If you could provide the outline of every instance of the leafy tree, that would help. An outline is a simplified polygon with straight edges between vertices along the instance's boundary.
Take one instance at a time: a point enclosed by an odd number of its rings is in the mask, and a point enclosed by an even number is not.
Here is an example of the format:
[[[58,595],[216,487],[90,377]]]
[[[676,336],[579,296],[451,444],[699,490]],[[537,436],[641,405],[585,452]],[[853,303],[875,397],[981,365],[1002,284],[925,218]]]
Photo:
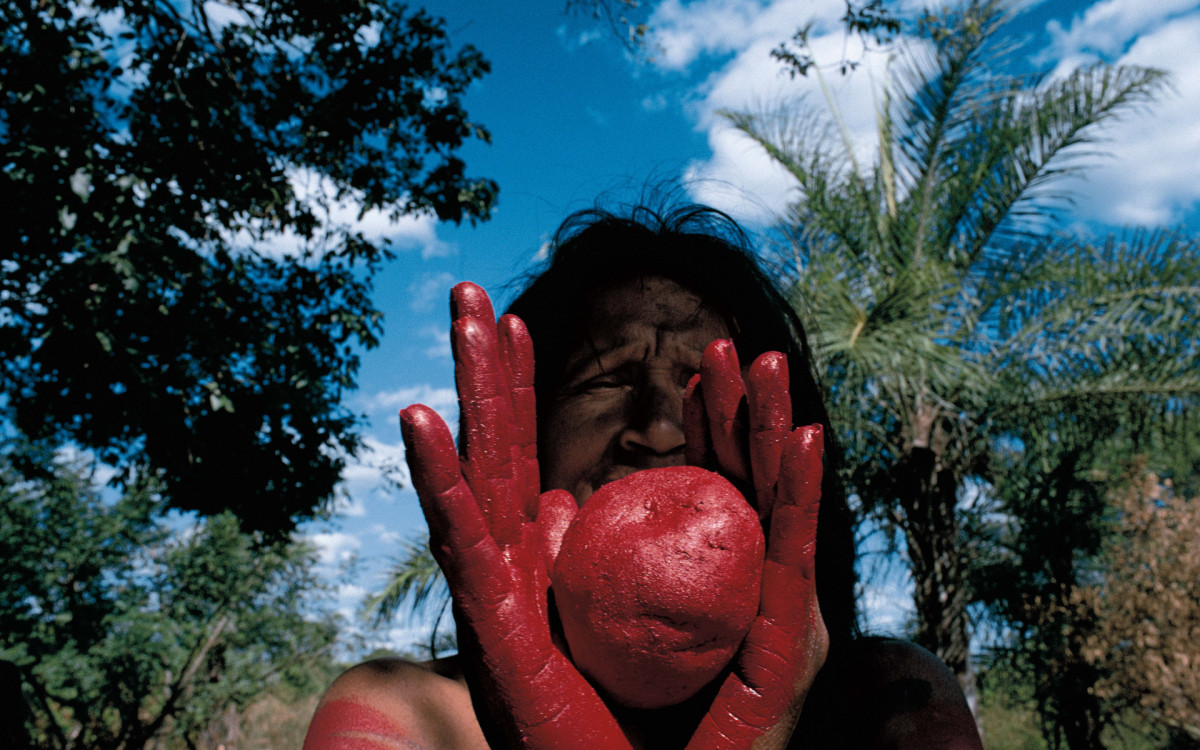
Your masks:
[[[1141,234],[1095,247],[1059,248],[1026,270],[1019,301],[1011,304],[1000,330],[1012,336],[1014,357],[1003,365],[1004,387],[1026,394],[1027,405],[996,417],[997,430],[1009,438],[991,453],[996,498],[1005,513],[972,528],[979,554],[973,562],[972,590],[1006,632],[1020,634],[1019,642],[997,644],[999,653],[1019,668],[1033,685],[1049,739],[1074,748],[1103,748],[1105,734],[1123,714],[1096,691],[1104,672],[1085,656],[1085,641],[1097,619],[1078,604],[1078,597],[1104,572],[1104,555],[1112,529],[1109,497],[1121,466],[1133,455],[1151,454],[1153,470],[1193,478],[1200,469],[1200,436],[1194,420],[1198,388],[1194,366],[1200,345],[1194,332],[1200,304],[1197,243],[1161,234]]]
[[[996,650],[997,664],[1032,686],[1032,697],[1043,718],[1043,731],[1052,747],[1099,748],[1110,746],[1119,732],[1147,733],[1147,723],[1177,737],[1171,747],[1194,747],[1198,743],[1195,687],[1190,662],[1196,658],[1193,620],[1196,616],[1194,553],[1196,502],[1150,471],[1145,456],[1133,461],[1118,473],[1120,462],[1073,449],[1060,456],[1046,454],[1054,473],[1033,489],[1019,532],[1010,528],[1005,550],[987,574],[983,590],[1002,594],[991,604],[1006,626],[1023,637]],[[1155,747],[1167,747],[1167,737],[1160,737]],[[1068,519],[1056,524],[1054,511]]]
[[[26,732],[35,746],[58,748],[141,748],[152,738],[176,737],[190,743],[227,709],[238,710],[269,685],[304,681],[313,667],[327,660],[337,628],[330,616],[317,616],[315,606],[324,589],[313,571],[315,550],[286,540],[269,541],[242,531],[228,512],[173,532],[161,514],[162,500],[152,483],[136,483],[116,498],[106,497],[82,467],[56,462],[49,476],[27,481],[5,460],[0,473],[0,659],[16,669],[27,710]]]
[[[1200,545],[1200,499],[1176,492],[1174,483],[1147,471],[1144,457],[1125,474],[1122,489],[1114,496],[1115,533],[1105,539],[1101,557],[1103,564],[1099,578],[1076,589],[1067,605],[1077,611],[1071,620],[1092,625],[1080,635],[1082,660],[1102,673],[1092,692],[1110,714],[1130,706],[1175,729],[1193,747],[1200,747],[1200,670],[1195,669],[1200,639]]]
[[[486,219],[497,192],[493,181],[469,177],[456,153],[466,140],[490,138],[463,110],[462,95],[489,67],[477,50],[450,46],[441,21],[388,0],[327,4],[289,0],[263,5],[226,1],[181,4],[148,0],[2,0],[0,8],[0,194],[8,213],[0,234],[0,406],[24,435],[52,446],[73,439],[123,470],[124,480],[153,470],[174,507],[213,513],[228,508],[260,529],[287,529],[296,515],[309,516],[329,498],[346,459],[360,449],[356,417],[340,405],[341,395],[355,384],[359,348],[375,346],[383,318],[369,298],[373,274],[394,254],[389,245],[369,241],[338,206],[380,211],[392,219],[425,214],[452,221]]]
[[[1055,236],[1052,219],[1063,198],[1054,182],[1079,169],[1100,124],[1150,100],[1166,83],[1158,70],[1096,65],[1053,80],[999,73],[1008,6],[1000,0],[973,0],[957,8],[924,15],[914,27],[912,43],[899,47],[880,97],[875,162],[861,165],[836,111],[789,103],[774,111],[726,114],[795,178],[801,191],[780,228],[788,243],[780,255],[794,260],[791,279],[795,301],[808,321],[846,454],[846,480],[868,512],[902,533],[915,588],[916,640],[940,655],[957,674],[969,699],[976,694],[970,661],[969,574],[982,541],[972,535],[987,499],[996,497],[998,455],[1054,444],[1056,436],[1119,429],[1122,410],[1145,415],[1195,404],[1200,378],[1190,365],[1196,353],[1197,244],[1137,237],[1130,245],[1093,247]],[[1110,418],[1074,423],[1075,408],[1088,403]],[[1109,248],[1112,264],[1093,263]]]

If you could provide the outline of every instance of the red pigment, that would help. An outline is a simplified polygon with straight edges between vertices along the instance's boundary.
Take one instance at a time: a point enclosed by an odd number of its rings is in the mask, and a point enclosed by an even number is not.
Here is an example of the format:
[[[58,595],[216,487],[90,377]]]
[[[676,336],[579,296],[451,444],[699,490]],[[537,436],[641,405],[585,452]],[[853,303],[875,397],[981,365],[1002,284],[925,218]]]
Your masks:
[[[342,698],[323,703],[316,712],[306,734],[303,750],[378,750],[417,746],[407,739],[407,732],[384,713],[349,699]]]
[[[617,702],[633,708],[657,708],[685,701],[718,675],[730,663],[758,611],[765,542],[757,514],[733,485],[716,473],[690,466],[644,470],[602,487],[587,500],[567,531],[551,577],[555,598],[573,661],[581,671]]]

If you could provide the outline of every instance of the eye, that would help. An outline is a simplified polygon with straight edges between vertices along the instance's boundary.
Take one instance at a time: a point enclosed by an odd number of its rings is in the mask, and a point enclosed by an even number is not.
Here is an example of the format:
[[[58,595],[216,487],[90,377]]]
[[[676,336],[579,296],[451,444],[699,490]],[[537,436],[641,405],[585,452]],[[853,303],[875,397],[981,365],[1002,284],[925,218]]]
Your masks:
[[[614,389],[620,389],[626,387],[627,383],[616,374],[609,373],[592,378],[585,381],[578,386],[578,391],[593,393],[605,392]]]

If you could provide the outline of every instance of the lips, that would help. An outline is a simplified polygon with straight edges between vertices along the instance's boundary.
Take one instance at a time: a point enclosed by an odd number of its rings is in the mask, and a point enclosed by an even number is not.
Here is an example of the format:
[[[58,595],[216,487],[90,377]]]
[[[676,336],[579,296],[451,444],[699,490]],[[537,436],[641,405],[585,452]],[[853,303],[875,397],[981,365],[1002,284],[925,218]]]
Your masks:
[[[681,458],[667,462],[662,462],[653,466],[644,466],[638,467],[623,465],[600,472],[594,477],[580,483],[574,493],[577,504],[581,506],[593,494],[605,485],[625,478],[640,471],[686,465]],[[755,493],[752,486],[736,478],[726,477],[742,495],[751,507],[758,510]]]
[[[639,467],[623,465],[608,469],[602,473],[596,478],[590,479],[582,485],[587,488],[586,493],[581,491],[576,493],[576,501],[581,505],[594,493],[605,485],[618,481],[638,472],[655,468],[662,468],[685,465],[681,457],[679,461],[664,462],[660,465]]]

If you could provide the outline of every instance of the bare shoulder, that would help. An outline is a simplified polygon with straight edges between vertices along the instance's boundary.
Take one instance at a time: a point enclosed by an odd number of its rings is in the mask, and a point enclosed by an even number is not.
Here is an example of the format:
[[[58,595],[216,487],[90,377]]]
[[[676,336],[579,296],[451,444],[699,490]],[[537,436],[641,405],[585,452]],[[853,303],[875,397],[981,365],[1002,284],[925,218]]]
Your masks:
[[[812,732],[845,747],[903,750],[920,748],[927,750],[983,750],[975,722],[955,676],[938,657],[918,645],[898,639],[867,638],[855,642],[836,662],[826,665],[832,671],[819,680],[821,692],[809,713]]]
[[[466,748],[473,750],[487,747],[474,715],[469,692],[458,673],[454,659],[417,663],[398,658],[383,658],[362,663],[348,670],[336,679],[323,696],[308,730],[303,750],[320,750],[351,745],[356,748],[403,748],[407,750],[430,748]]]

